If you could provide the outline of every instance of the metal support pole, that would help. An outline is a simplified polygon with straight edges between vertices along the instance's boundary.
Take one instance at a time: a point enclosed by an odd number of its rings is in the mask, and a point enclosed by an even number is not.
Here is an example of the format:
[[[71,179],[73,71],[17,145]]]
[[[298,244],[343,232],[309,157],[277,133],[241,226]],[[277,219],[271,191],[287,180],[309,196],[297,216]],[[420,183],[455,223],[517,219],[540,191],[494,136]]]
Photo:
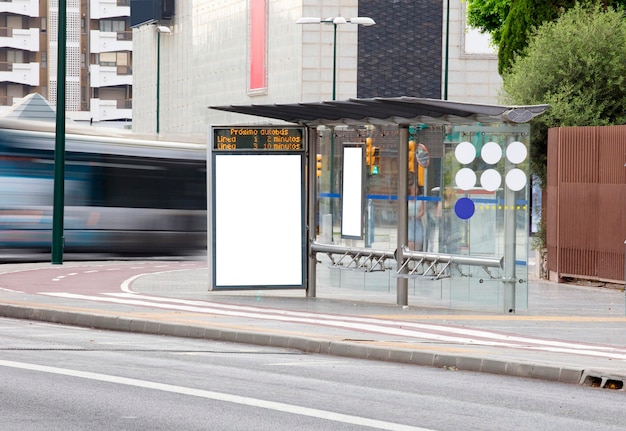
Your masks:
[[[408,279],[399,275],[408,274],[408,268],[404,263],[403,249],[408,243],[408,204],[407,200],[408,188],[408,152],[409,130],[408,125],[401,125],[399,131],[398,154],[398,163],[397,224],[397,245],[396,256],[398,270],[397,287],[397,305],[408,305]]]
[[[449,63],[449,45],[450,11],[450,0],[447,0],[446,11],[446,26],[445,49],[444,84],[444,90],[443,99],[446,100],[448,99],[448,85]]]
[[[333,41],[333,64],[332,87],[332,101],[336,100],[336,78],[337,48],[337,24],[333,23],[334,38]]]
[[[504,190],[504,250],[503,271],[504,275],[503,279],[504,295],[504,312],[515,313],[516,279],[516,208],[515,202],[517,193],[505,185]],[[507,158],[505,168],[505,173],[514,167]],[[507,138],[507,146],[514,141],[513,137]]]
[[[67,14],[66,7],[66,0],[59,0],[58,7],[58,44],[57,77],[56,123],[54,166],[53,220],[52,227],[52,249],[51,264],[63,264],[64,235],[64,188],[65,166],[65,106],[66,84],[66,42],[67,38],[66,31]]]
[[[308,258],[306,297],[316,297],[316,263],[317,265],[316,255],[311,248],[316,239],[317,207],[317,171],[316,160],[317,134],[317,129],[313,127],[307,127],[308,164],[307,187],[308,234],[307,249],[307,260]]]
[[[330,131],[331,131],[330,142],[330,153],[329,157],[330,169],[329,173],[330,177],[330,192],[331,196],[330,201],[331,223],[331,242],[334,242],[334,197],[335,189],[334,166],[335,144],[335,131],[334,126],[331,126]],[[336,100],[336,96],[337,54],[337,24],[333,22],[333,61],[332,84],[332,101]]]
[[[157,30],[157,63],[156,86],[156,134],[158,135],[160,132],[160,56],[161,48],[160,50],[161,40],[161,32]]]
[[[334,219],[335,221],[334,213],[335,207],[334,203],[335,195],[335,171],[334,167],[335,163],[335,130],[334,126],[330,126],[330,143],[329,166],[329,175],[330,179],[329,188],[330,196],[329,205],[331,217],[331,242],[334,242]]]

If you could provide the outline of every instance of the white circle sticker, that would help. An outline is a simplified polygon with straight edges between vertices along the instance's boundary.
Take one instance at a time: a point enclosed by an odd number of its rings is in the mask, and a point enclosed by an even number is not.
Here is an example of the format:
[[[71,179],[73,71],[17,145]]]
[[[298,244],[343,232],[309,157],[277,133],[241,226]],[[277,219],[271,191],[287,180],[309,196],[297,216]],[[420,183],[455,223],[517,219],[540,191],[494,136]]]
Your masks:
[[[492,192],[497,190],[500,186],[502,181],[502,177],[498,171],[494,169],[488,169],[482,173],[480,178],[481,186],[486,190]]]
[[[481,154],[482,159],[488,164],[494,165],[501,160],[502,156],[502,149],[498,143],[494,142],[488,142],[482,147]]]
[[[473,144],[469,142],[465,141],[458,144],[455,149],[455,156],[458,161],[463,164],[467,164],[472,162],[476,156],[476,150]]]
[[[465,191],[472,189],[476,183],[476,175],[474,171],[468,168],[463,168],[458,171],[455,177],[456,186]]]
[[[522,170],[518,169],[513,169],[507,173],[505,181],[508,188],[514,191],[518,191],[523,189],[526,185],[527,179],[526,174]]]
[[[516,141],[511,143],[507,147],[506,152],[506,156],[508,160],[512,163],[517,164],[522,163],[526,159],[527,155],[527,148],[522,142]]]

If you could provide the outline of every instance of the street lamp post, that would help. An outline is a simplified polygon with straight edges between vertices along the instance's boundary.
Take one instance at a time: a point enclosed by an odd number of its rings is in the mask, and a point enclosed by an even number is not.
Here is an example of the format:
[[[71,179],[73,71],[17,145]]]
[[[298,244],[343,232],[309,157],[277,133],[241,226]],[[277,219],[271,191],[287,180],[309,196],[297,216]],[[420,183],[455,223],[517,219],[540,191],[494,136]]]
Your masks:
[[[367,17],[356,17],[347,19],[340,16],[338,17],[332,17],[324,19],[316,17],[304,17],[300,18],[295,22],[298,24],[324,24],[333,25],[333,67],[332,90],[332,100],[336,100],[336,89],[337,59],[337,26],[343,24],[353,24],[367,26],[375,25],[375,21],[371,18]]]
[[[332,17],[324,19],[317,17],[302,17],[296,20],[296,24],[322,24],[333,25],[333,61],[332,84],[332,101],[336,100],[337,61],[337,29],[338,25],[349,24],[368,26],[374,25],[375,21],[369,17],[355,17],[347,19],[340,16],[338,17]],[[334,195],[334,128],[331,128],[331,140],[329,161],[330,167],[330,194]],[[334,224],[333,220],[334,218],[333,201],[331,196],[330,204],[331,222],[331,229]],[[332,240],[332,232],[331,234],[331,242]]]
[[[449,48],[450,16],[450,0],[447,0],[446,11],[446,25],[445,48],[444,83],[444,90],[443,99],[446,100],[448,99],[448,84],[449,62]]]
[[[65,166],[65,142],[66,82],[67,32],[66,28],[67,16],[67,0],[58,0],[58,27],[57,82],[56,121],[54,163],[53,206],[51,264],[62,264],[64,248],[64,208],[65,202],[64,198]]]
[[[171,33],[171,29],[166,26],[156,26],[157,38],[157,69],[156,92],[156,134],[158,135],[160,132],[160,43],[161,33],[165,33],[167,34]]]

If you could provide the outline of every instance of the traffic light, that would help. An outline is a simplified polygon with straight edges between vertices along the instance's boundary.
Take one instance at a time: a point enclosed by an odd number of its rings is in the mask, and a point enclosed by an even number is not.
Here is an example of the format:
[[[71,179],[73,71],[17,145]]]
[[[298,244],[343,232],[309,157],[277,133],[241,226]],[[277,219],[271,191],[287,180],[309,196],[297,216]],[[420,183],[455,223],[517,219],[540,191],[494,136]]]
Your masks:
[[[370,171],[371,176],[372,175],[378,175],[379,173],[380,159],[380,148],[376,147],[372,147],[373,150],[372,163]]]
[[[316,173],[317,177],[321,177],[322,175],[322,154],[318,154],[320,153],[316,154]]]
[[[372,145],[373,139],[369,137],[366,140],[366,153],[365,151],[366,159],[366,166],[368,167],[367,172],[371,175],[378,175],[379,171],[380,157],[380,149]]]
[[[369,138],[366,138],[366,153],[365,151],[366,159],[366,166],[371,166],[373,162],[373,153],[372,138],[367,137]]]
[[[410,140],[408,144],[408,168],[409,172],[414,173],[415,171],[415,151],[416,147],[415,142],[416,141]]]

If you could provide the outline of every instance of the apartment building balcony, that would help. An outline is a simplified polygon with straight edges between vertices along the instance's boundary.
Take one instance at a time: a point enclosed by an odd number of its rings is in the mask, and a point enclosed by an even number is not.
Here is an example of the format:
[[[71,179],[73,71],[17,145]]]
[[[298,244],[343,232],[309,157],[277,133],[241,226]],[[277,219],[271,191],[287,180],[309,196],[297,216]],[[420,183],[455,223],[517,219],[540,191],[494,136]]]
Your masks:
[[[132,51],[132,31],[114,32],[107,32],[96,30],[90,30],[90,48],[92,53],[111,52],[128,51]]]
[[[128,120],[132,118],[132,99],[106,99],[92,98],[89,103],[91,108],[87,111],[87,106],[83,106],[81,111],[67,111],[68,117],[77,122],[98,122],[105,121]]]
[[[90,0],[90,19],[98,19],[118,17],[130,17],[130,0]]]
[[[105,66],[94,64],[90,65],[90,86],[96,88],[123,85],[132,85],[133,81],[132,72],[132,68],[129,66]]]
[[[35,28],[27,29],[13,29],[5,27],[0,27],[0,48],[11,48],[34,52],[39,52],[39,29]],[[4,4],[0,0],[0,5]]]
[[[95,123],[105,121],[120,121],[132,119],[132,100],[116,100],[94,99],[90,99],[90,111],[85,105],[81,111],[67,111],[67,116],[73,121],[81,123]]]
[[[128,119],[132,119],[132,100],[115,100],[91,99],[92,112],[95,112],[97,107],[98,117],[93,120],[102,121],[107,121]]]
[[[4,1],[0,1],[0,13],[8,13],[22,15],[32,17],[39,17],[39,0],[13,0],[9,2]]]
[[[0,82],[12,82],[14,83],[32,86],[40,86],[40,63],[16,63],[0,62]]]

